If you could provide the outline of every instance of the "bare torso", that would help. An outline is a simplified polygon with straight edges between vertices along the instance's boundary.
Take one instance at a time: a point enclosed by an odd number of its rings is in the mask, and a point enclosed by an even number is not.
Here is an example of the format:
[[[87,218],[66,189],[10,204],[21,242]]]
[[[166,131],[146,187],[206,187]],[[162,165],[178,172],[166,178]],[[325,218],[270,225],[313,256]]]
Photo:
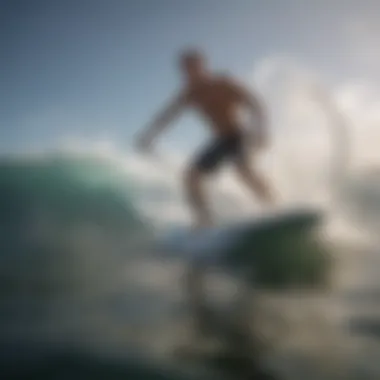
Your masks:
[[[203,118],[207,120],[214,134],[219,135],[227,135],[235,131],[239,128],[238,113],[241,102],[232,85],[226,80],[223,77],[215,76],[195,85],[190,86],[186,91],[187,103],[195,109]]]

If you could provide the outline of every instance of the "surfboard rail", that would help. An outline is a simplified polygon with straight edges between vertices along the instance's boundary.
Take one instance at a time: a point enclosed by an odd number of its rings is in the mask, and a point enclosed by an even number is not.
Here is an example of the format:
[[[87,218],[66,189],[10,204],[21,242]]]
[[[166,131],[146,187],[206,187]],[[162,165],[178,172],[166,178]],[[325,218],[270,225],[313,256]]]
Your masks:
[[[259,219],[252,219],[233,224],[225,225],[215,229],[201,233],[199,237],[189,234],[178,241],[176,246],[177,252],[182,249],[185,257],[191,261],[211,266],[215,265],[234,273],[245,273],[247,280],[256,286],[270,288],[277,288],[297,286],[308,286],[313,287],[326,282],[328,270],[331,263],[328,248],[319,235],[318,228],[322,223],[324,215],[321,211],[311,210],[294,210],[273,215],[269,215]]]

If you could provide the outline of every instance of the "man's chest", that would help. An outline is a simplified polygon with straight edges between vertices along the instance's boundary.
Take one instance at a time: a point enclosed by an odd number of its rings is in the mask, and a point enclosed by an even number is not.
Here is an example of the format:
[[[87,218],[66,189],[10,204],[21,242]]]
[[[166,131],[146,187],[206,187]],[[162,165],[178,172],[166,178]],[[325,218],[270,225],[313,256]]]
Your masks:
[[[234,98],[230,91],[224,86],[220,84],[216,83],[212,83],[193,88],[190,91],[190,103],[193,107],[198,108],[204,110],[210,110],[217,109],[221,107],[226,107],[234,102]]]

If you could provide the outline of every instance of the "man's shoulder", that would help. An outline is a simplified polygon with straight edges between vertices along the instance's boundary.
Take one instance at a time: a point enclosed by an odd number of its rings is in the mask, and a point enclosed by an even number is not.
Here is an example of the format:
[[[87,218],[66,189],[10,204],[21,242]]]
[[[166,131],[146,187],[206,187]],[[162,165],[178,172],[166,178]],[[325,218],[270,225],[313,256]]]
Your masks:
[[[242,85],[241,81],[231,74],[227,72],[223,72],[215,74],[215,81],[220,84],[231,88],[241,87]]]
[[[222,83],[229,83],[234,81],[233,76],[229,73],[225,71],[223,72],[218,72],[213,75],[213,77],[214,81]]]

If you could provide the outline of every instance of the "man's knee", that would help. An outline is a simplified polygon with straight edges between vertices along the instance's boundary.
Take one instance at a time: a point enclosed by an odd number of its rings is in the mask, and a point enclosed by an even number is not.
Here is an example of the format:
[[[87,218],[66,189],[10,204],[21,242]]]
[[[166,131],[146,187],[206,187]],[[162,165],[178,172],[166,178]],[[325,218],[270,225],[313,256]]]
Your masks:
[[[238,175],[242,181],[256,187],[262,187],[265,181],[261,173],[256,168],[252,166],[247,163],[241,163],[236,166],[236,170]]]

